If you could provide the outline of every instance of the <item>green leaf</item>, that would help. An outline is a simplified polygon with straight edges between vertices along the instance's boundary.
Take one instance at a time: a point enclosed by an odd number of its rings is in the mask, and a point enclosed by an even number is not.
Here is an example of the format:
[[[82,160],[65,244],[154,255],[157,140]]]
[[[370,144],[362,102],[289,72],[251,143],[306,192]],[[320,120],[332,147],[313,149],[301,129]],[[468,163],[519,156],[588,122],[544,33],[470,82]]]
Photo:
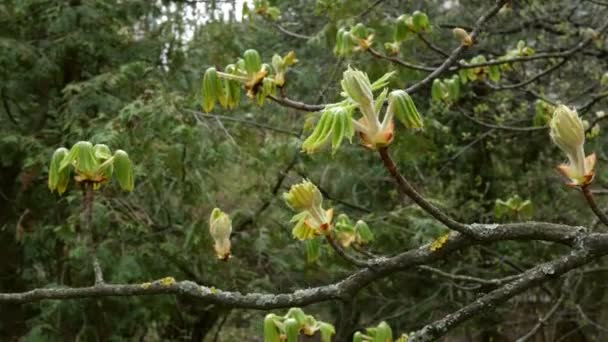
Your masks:
[[[455,103],[460,97],[460,81],[458,75],[455,75],[454,77],[446,81],[447,88],[450,100]]]
[[[258,53],[255,49],[249,49],[244,52],[243,58],[244,56],[244,67],[246,71],[249,75],[253,75],[257,73],[261,68],[262,66],[260,57]]]
[[[344,110],[340,111],[336,111],[334,115],[335,115],[334,123],[332,126],[332,153],[336,152],[340,146],[346,134],[347,120],[350,121],[351,119],[347,112]]]
[[[272,313],[267,315],[266,316],[264,320],[264,342],[280,342],[280,334],[275,323],[275,320],[279,317]]]
[[[389,79],[397,72],[393,71],[392,71],[385,74],[381,77],[371,84],[371,88],[373,92],[374,91],[385,88],[388,84],[389,83]]]
[[[202,93],[202,107],[205,112],[209,112],[213,110],[215,102],[218,99],[220,90],[218,88],[221,84],[219,79],[215,68],[212,67],[207,69],[205,73],[203,78]]]
[[[99,163],[95,156],[95,152],[93,146],[90,142],[86,141],[81,141],[74,144],[69,153],[63,160],[60,166],[61,170],[67,167],[68,165],[73,164],[76,170],[76,172],[87,177],[92,176],[94,172],[97,168]]]
[[[389,106],[394,111],[394,115],[400,120],[405,127],[416,129],[423,129],[424,125],[423,121],[412,99],[407,92],[400,90],[395,90],[390,93],[389,98]]]
[[[524,202],[520,204],[518,210],[521,216],[528,219],[532,217],[533,215],[533,205],[531,201],[529,200],[525,200]]]
[[[306,322],[306,315],[302,309],[298,308],[290,308],[287,313],[285,317],[289,318],[293,318],[297,321],[300,326],[304,325]]]
[[[71,170],[68,168],[59,169],[61,164],[68,154],[68,150],[62,147],[55,150],[51,159],[51,163],[49,169],[48,186],[51,191],[57,190],[60,195],[65,192],[68,184]]]
[[[364,335],[360,332],[356,332],[353,337],[353,342],[364,342]]]
[[[489,78],[494,82],[498,82],[500,79],[501,78],[500,69],[499,65],[492,65],[490,66],[489,67]]]
[[[300,329],[300,325],[296,319],[294,318],[287,318],[284,322],[286,337],[287,335],[287,342],[297,342],[298,340],[299,333]]]
[[[355,226],[355,229],[357,234],[359,238],[359,242],[363,243],[367,243],[373,240],[374,236],[371,230],[365,221],[361,220],[358,220]]]
[[[373,341],[376,342],[384,342],[389,341],[389,342],[393,340],[392,331],[390,327],[387,323],[383,321],[376,327],[375,334]]]
[[[131,192],[134,188],[134,183],[133,166],[131,161],[128,155],[125,151],[121,150],[116,150],[114,156],[114,166],[115,174],[121,188],[126,191]]]
[[[411,32],[406,23],[409,16],[407,15],[402,15],[397,18],[397,19],[395,23],[395,29],[394,40],[399,42],[404,40],[409,36]]]
[[[111,158],[112,156],[110,148],[107,145],[103,144],[96,144],[94,147],[94,153],[96,158],[102,160],[106,160]]]
[[[507,212],[508,214],[509,208],[508,203],[502,200],[498,199],[495,202],[495,214],[496,218],[500,218],[506,215]]]
[[[431,93],[432,100],[438,102],[442,102],[444,97],[443,90],[444,88],[441,80],[439,79],[435,79],[432,84]]]
[[[415,11],[412,16],[412,21],[416,32],[424,32],[428,31],[430,27],[430,23],[427,15],[423,12],[419,11]]]
[[[334,326],[328,323],[324,322],[318,322],[318,324],[317,325],[320,331],[321,335],[321,342],[331,342],[332,338],[332,334],[333,336],[335,334],[335,330]]]
[[[320,256],[320,243],[319,239],[310,239],[305,241],[306,253],[307,263],[311,264],[318,260]]]

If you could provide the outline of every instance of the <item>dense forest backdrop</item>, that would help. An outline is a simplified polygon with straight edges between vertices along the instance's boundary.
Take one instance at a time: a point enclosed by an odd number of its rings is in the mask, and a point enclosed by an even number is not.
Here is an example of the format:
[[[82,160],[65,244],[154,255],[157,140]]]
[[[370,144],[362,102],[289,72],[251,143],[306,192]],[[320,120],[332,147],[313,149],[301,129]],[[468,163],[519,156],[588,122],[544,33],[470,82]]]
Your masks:
[[[139,284],[169,277],[227,291],[246,293],[284,293],[336,283],[360,269],[326,241],[315,245],[292,238],[292,211],[281,195],[306,178],[322,192],[325,206],[356,221],[365,220],[374,239],[349,255],[389,257],[448,239],[460,245],[375,280],[349,298],[263,307],[173,294],[50,300],[0,300],[0,341],[262,341],[264,318],[270,311],[282,316],[293,305],[338,328],[337,336],[346,342],[354,332],[387,321],[396,336],[416,331],[523,277],[525,271],[567,254],[588,236],[548,234],[568,226],[604,239],[602,250],[568,269],[551,270],[518,292],[484,306],[439,335],[446,341],[513,341],[523,336],[530,341],[608,341],[608,264],[600,256],[608,253],[601,213],[608,205],[608,160],[603,118],[608,110],[608,2],[599,0],[551,1],[529,0],[494,1],[480,0],[277,0],[265,1],[129,0],[11,0],[0,2],[0,293],[19,293],[38,288],[87,287],[95,280],[89,251],[93,245],[107,284]],[[424,130],[406,129],[398,122],[389,151],[398,169],[432,206],[460,222],[486,224],[534,221],[556,224],[536,227],[539,233],[510,233],[484,240],[481,233],[465,248],[446,225],[404,195],[380,155],[361,146],[358,136],[334,153],[329,147],[307,155],[301,145],[315,125],[319,112],[306,109],[342,100],[341,78],[349,66],[365,72],[373,82],[390,71],[389,89],[416,88],[410,93],[424,122]],[[73,183],[62,196],[48,190],[47,177],[53,150],[84,140],[127,151],[134,165],[135,187],[129,194],[111,181],[95,194],[90,227],[82,227],[83,193]],[[262,103],[243,94],[239,106],[203,111],[203,75],[210,66],[223,70],[250,49],[256,49],[264,63],[293,51],[298,61],[287,69],[284,85]],[[567,158],[551,141],[548,124],[558,103],[574,108],[586,123],[586,152],[596,152],[597,167],[590,191],[597,207],[592,209],[579,187],[567,186],[555,168]],[[218,261],[209,232],[209,214],[217,206],[232,217],[232,258]],[[336,46],[340,32],[364,24],[369,45]],[[423,11],[430,23],[424,28],[400,27],[399,17]],[[435,93],[434,80],[453,82],[460,82],[458,95]],[[450,59],[450,63],[427,82],[420,82]],[[410,32],[396,40],[400,28]],[[467,62],[483,66],[466,69]]]

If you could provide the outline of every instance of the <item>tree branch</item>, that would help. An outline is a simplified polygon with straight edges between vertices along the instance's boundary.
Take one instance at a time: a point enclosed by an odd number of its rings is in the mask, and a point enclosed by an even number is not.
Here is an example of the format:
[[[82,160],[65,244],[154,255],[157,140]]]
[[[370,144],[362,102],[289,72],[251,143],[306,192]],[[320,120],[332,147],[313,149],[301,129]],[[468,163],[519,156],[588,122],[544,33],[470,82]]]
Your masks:
[[[596,201],[594,196],[589,187],[589,185],[586,185],[581,187],[582,192],[589,206],[597,217],[604,225],[608,226],[608,217],[599,207]]]
[[[590,237],[587,241],[582,241],[577,249],[555,260],[541,264],[524,272],[520,278],[506,284],[500,288],[490,292],[464,307],[450,314],[439,320],[427,325],[410,336],[409,341],[417,342],[434,340],[444,335],[457,326],[472,317],[510,299],[514,296],[536,286],[555,278],[602,256],[608,254],[606,241],[594,241],[594,237]]]
[[[419,205],[425,211],[451,229],[467,234],[470,230],[468,226],[462,223],[457,221],[449,216],[422,197],[405,178],[398,170],[394,162],[390,156],[387,147],[378,148],[378,153],[379,153],[384,165],[395,180],[397,182],[398,188],[402,193],[406,195]]]

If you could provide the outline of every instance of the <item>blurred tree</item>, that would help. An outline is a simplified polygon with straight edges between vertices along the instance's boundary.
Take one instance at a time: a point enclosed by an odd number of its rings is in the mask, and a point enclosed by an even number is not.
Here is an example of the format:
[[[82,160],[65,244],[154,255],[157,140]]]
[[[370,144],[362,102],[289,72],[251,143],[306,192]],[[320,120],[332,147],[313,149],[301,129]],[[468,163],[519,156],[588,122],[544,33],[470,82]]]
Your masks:
[[[601,233],[606,180],[603,123],[608,89],[602,79],[608,68],[606,1],[476,1],[326,0],[228,1],[8,0],[0,4],[0,247],[0,335],[2,340],[48,341],[79,340],[171,340],[214,341],[261,340],[266,310],[300,305],[251,304],[234,293],[284,293],[336,283],[344,279],[361,279],[354,291],[334,296],[335,287],[324,287],[332,301],[305,307],[320,321],[335,323],[339,340],[365,329],[388,322],[396,337],[416,330],[423,341],[449,332],[449,341],[552,340],[556,341],[605,340],[608,332],[605,283],[606,259],[581,259],[569,267],[542,264],[578,250],[577,241],[588,241],[589,258],[608,253],[605,234],[574,236],[579,226]],[[387,88],[408,90],[424,121],[425,131],[414,131],[397,124],[389,151],[379,155],[345,140],[335,154],[323,149],[312,155],[302,153],[302,143],[311,133],[325,104],[342,101],[340,81],[348,65],[366,72],[372,81],[392,71]],[[116,181],[101,188],[95,196],[91,227],[83,227],[80,218],[84,194],[72,186],[61,198],[47,189],[48,168],[53,150],[84,140],[126,150],[136,166],[134,193],[125,196]],[[274,77],[273,54],[283,57],[293,50],[299,62],[286,68],[284,83],[260,106],[243,95],[238,108],[227,110],[217,104],[211,113],[201,112],[203,75],[210,66],[224,73],[247,49],[256,49]],[[229,292],[218,301],[201,289],[200,301],[179,282],[165,287],[181,295],[109,297],[23,303],[4,296],[33,289],[92,286],[94,278],[90,255],[90,233],[96,233],[95,249],[107,284],[141,284],[170,276]],[[598,158],[593,186],[579,188],[587,197],[565,186],[553,168],[566,158],[550,143],[548,124],[558,103],[574,107],[586,122],[586,150]],[[334,208],[336,241],[299,242],[292,239],[291,211],[280,196],[307,177],[324,197],[324,209]],[[232,217],[231,260],[218,262],[208,230],[209,214],[217,206]],[[429,204],[443,214],[432,213],[395,180],[404,174]],[[158,281],[134,291],[161,291],[164,283]],[[476,228],[471,239],[444,234]],[[578,270],[539,287],[533,287],[576,266]],[[385,263],[374,263],[373,255],[396,256]],[[366,232],[358,220],[364,220],[374,238],[367,244]],[[427,258],[411,264],[408,252]],[[528,219],[559,224],[520,223]],[[443,329],[444,318],[455,322]],[[510,298],[509,305],[496,305]]]

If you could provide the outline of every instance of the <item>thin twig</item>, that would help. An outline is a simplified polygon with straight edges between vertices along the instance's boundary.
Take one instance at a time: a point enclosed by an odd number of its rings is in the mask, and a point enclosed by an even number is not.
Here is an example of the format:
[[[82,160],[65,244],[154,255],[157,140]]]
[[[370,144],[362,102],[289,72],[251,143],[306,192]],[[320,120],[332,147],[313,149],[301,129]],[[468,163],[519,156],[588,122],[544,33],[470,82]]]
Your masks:
[[[331,234],[326,234],[325,237],[330,245],[338,255],[350,263],[356,266],[361,267],[366,267],[370,265],[366,260],[361,260],[354,257],[348,254],[340,245],[334,238]]]
[[[608,226],[608,217],[599,207],[596,201],[592,191],[590,190],[589,185],[585,185],[581,187],[582,192],[589,206],[598,218],[604,225]]]
[[[424,210],[439,221],[443,223],[448,227],[452,229],[466,234],[470,230],[467,225],[457,221],[449,216],[422,197],[409,183],[405,178],[398,170],[394,162],[390,156],[386,147],[384,147],[377,149],[385,166],[397,183],[399,190],[410,198],[420,206]]]
[[[273,131],[279,133],[295,136],[299,136],[298,132],[292,131],[263,124],[253,121],[249,120],[245,120],[238,118],[216,114],[206,113],[188,109],[184,109],[187,111],[195,115],[198,120],[201,117],[220,119],[225,121],[229,121],[251,126],[259,128],[265,130]]]
[[[535,335],[538,330],[546,324],[546,323],[553,315],[562,304],[564,300],[565,296],[561,295],[558,299],[554,306],[541,318],[540,317],[538,322],[528,333],[521,337],[516,340],[516,342],[526,342]]]
[[[92,214],[94,199],[94,193],[93,184],[85,181],[83,184],[83,188],[84,222],[83,226],[86,234],[91,234],[92,238],[92,248],[91,252],[92,256],[92,263],[94,272],[95,286],[99,286],[104,284],[104,281],[102,269],[96,254],[97,239],[97,235],[95,231],[92,226]]]
[[[471,121],[481,126],[488,128],[496,129],[501,130],[519,132],[527,132],[547,130],[549,128],[545,126],[539,127],[520,127],[512,126],[498,125],[484,122],[477,119],[467,114],[462,111],[459,111],[462,115]]]

